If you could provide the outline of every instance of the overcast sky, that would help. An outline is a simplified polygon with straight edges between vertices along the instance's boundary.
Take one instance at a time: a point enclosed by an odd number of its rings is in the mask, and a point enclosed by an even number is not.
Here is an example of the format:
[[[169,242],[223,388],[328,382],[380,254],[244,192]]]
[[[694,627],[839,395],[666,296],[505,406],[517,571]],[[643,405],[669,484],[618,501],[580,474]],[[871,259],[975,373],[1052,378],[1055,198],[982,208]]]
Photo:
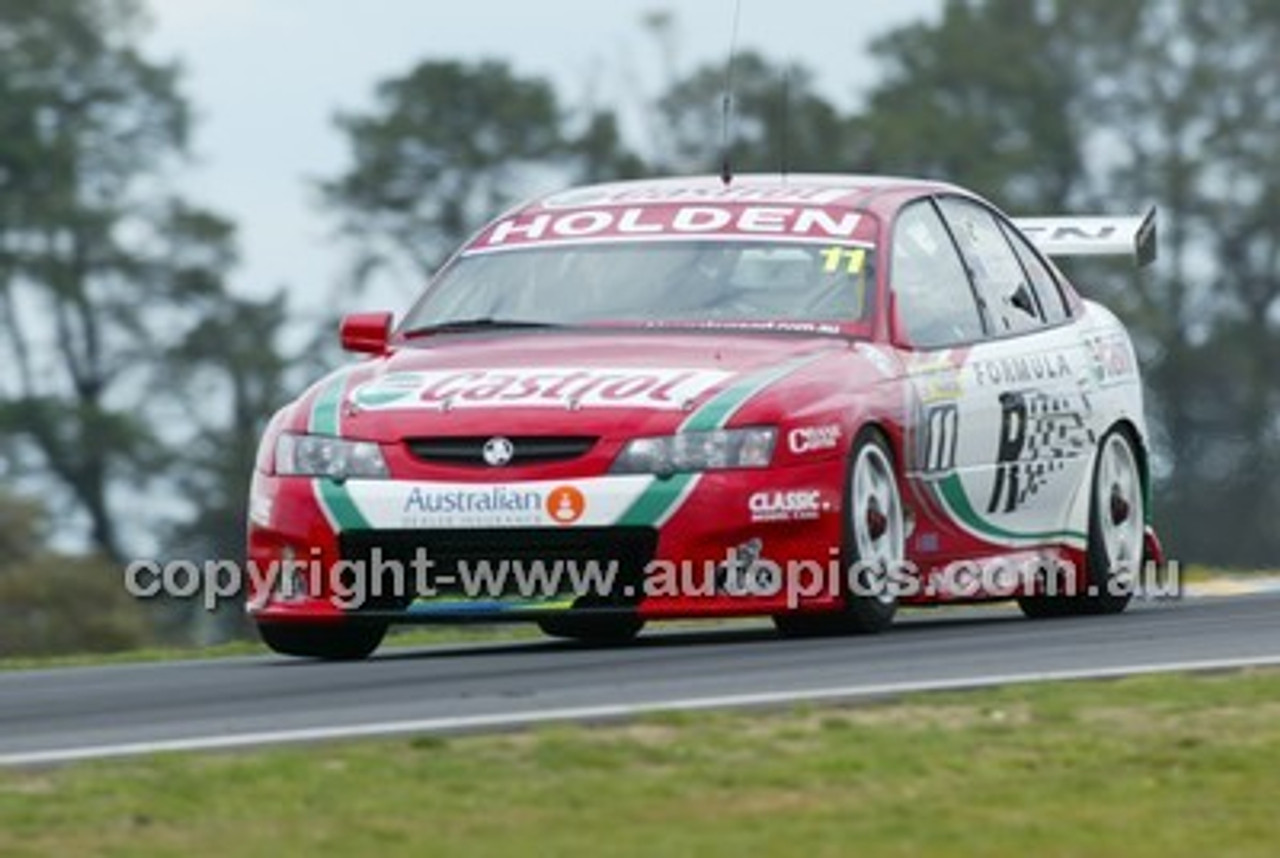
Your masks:
[[[233,279],[240,291],[259,292],[284,284],[292,287],[297,305],[329,295],[345,255],[331,240],[332,222],[316,209],[311,180],[338,174],[347,165],[345,144],[330,121],[336,109],[366,110],[376,81],[403,73],[421,59],[505,58],[518,73],[547,76],[570,106],[588,97],[611,103],[639,81],[650,92],[659,85],[657,52],[639,23],[644,12],[665,8],[675,13],[679,32],[677,63],[681,70],[726,57],[733,17],[733,0],[496,0],[454,3],[396,0],[150,0],[155,27],[148,43],[154,58],[179,58],[186,71],[185,90],[200,117],[193,142],[199,160],[181,182],[193,199],[231,216],[238,224],[243,263]],[[784,0],[742,0],[738,47],[758,49],[774,60],[798,60],[815,71],[820,91],[844,108],[854,107],[875,73],[865,49],[874,36],[909,21],[938,15],[942,0]]]

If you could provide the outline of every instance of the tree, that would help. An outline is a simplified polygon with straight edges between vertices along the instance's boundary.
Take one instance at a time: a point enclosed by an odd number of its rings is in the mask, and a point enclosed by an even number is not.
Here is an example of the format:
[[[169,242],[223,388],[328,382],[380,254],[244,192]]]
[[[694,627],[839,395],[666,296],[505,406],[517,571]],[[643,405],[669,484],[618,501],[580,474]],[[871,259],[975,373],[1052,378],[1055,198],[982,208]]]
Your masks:
[[[1158,279],[1142,284],[1130,300],[1151,333],[1148,351],[1160,357],[1151,380],[1175,471],[1165,493],[1170,519],[1179,527],[1177,546],[1189,554],[1238,565],[1272,564],[1280,549],[1274,522],[1280,507],[1280,425],[1280,381],[1274,373],[1280,292],[1280,156],[1274,143],[1280,133],[1280,70],[1274,61],[1274,46],[1280,37],[1280,9],[1264,2],[1149,0],[1111,55],[1114,92],[1096,98],[1098,117],[1119,130],[1107,184],[1132,197],[1145,196],[1166,203],[1168,260]]]
[[[883,76],[872,91],[857,130],[869,154],[869,167],[877,172],[902,173],[959,181],[1010,206],[1036,211],[1065,209],[1079,198],[1085,176],[1081,145],[1085,132],[1078,106],[1080,68],[1053,28],[1060,22],[1024,0],[992,0],[980,3],[948,0],[940,23],[916,23],[892,32],[875,41],[871,50],[882,64]]]
[[[416,285],[425,279],[466,236],[517,196],[533,168],[566,155],[570,147],[562,132],[562,115],[554,90],[543,80],[519,77],[504,63],[490,61],[475,63],[423,61],[401,77],[385,80],[377,86],[377,103],[372,113],[340,113],[336,122],[351,144],[353,164],[346,173],[322,185],[323,200],[341,217],[341,231],[355,241],[360,253],[355,271],[358,283],[384,265]],[[607,126],[599,126],[594,133],[607,133]]]
[[[756,52],[745,52],[734,58],[731,72],[724,64],[708,64],[677,81],[661,95],[656,106],[667,127],[663,139],[670,140],[670,161],[659,165],[661,172],[719,172],[725,147],[725,87],[731,82],[731,113],[728,119],[728,147],[734,172],[853,171],[864,157],[856,145],[850,124],[837,109],[813,90],[811,73],[800,64],[775,65]]]
[[[0,656],[37,655],[110,651],[137,647],[149,641],[145,609],[121,587],[119,574],[99,558],[61,554],[44,548],[48,524],[43,510],[37,503],[0,492]]]
[[[259,440],[269,418],[290,396],[288,377],[295,360],[285,354],[277,339],[289,320],[283,291],[262,300],[231,297],[199,321],[183,342],[168,355],[177,381],[170,392],[191,417],[191,431],[183,441],[184,467],[174,480],[183,497],[199,498],[198,516],[179,524],[171,538],[184,557],[243,560],[247,501]]]
[[[14,0],[0,5],[0,287],[0,366],[6,394],[0,405],[0,428],[10,440],[10,462],[15,469],[40,471],[67,489],[88,521],[91,543],[106,556],[119,559],[124,552],[116,509],[123,493],[145,484],[168,462],[168,454],[148,415],[149,394],[165,371],[161,356],[182,339],[195,320],[224,298],[221,275],[234,260],[230,224],[163,192],[163,172],[185,154],[189,118],[174,66],[147,61],[137,50],[142,24],[140,7],[130,0]]]
[[[1163,530],[1177,556],[1246,565],[1273,562],[1280,545],[1273,523],[1280,504],[1279,384],[1274,373],[1280,280],[1280,160],[1274,142],[1280,132],[1280,71],[1272,57],[1280,34],[1280,10],[1265,2],[1154,0],[1118,4],[1100,0],[1023,3],[1016,0],[948,0],[941,22],[907,27],[880,40],[875,49],[890,71],[873,93],[862,126],[878,169],[938,175],[976,188],[1020,212],[1066,209],[1134,211],[1156,200],[1162,207],[1162,259],[1149,275],[1118,274],[1114,267],[1076,266],[1078,281],[1121,312],[1136,335],[1161,439],[1157,454],[1161,484],[1156,494]]]
[[[576,162],[572,182],[592,183],[637,178],[647,174],[650,170],[643,160],[625,145],[615,115],[611,112],[597,109],[592,111],[581,134],[569,140],[568,148],[572,159]]]
[[[178,444],[182,451],[181,467],[172,474],[173,488],[181,498],[196,499],[195,515],[177,522],[166,534],[165,545],[171,555],[194,560],[245,561],[245,530],[249,493],[259,441],[269,418],[291,395],[289,379],[298,362],[295,356],[287,354],[279,341],[281,332],[288,329],[289,317],[284,291],[261,300],[229,296],[202,319],[166,358],[174,373],[165,393],[190,419]],[[166,619],[206,645],[250,632],[241,605],[228,600],[216,612],[206,614],[199,603],[165,604]]]

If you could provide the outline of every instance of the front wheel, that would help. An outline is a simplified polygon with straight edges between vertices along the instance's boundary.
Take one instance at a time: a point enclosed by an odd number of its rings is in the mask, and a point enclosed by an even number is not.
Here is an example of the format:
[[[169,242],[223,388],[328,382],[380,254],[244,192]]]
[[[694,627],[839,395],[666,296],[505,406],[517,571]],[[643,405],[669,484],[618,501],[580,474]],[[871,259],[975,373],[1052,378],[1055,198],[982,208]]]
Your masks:
[[[869,427],[860,432],[851,450],[847,472],[841,558],[845,607],[840,613],[778,615],[774,619],[775,627],[783,636],[794,637],[835,633],[874,634],[885,630],[892,624],[897,608],[897,599],[891,588],[893,570],[905,559],[905,535],[904,510],[890,448],[879,431]]]
[[[264,643],[277,654],[336,661],[363,660],[373,653],[381,643],[387,631],[386,623],[361,622],[357,623],[258,623],[258,632]]]

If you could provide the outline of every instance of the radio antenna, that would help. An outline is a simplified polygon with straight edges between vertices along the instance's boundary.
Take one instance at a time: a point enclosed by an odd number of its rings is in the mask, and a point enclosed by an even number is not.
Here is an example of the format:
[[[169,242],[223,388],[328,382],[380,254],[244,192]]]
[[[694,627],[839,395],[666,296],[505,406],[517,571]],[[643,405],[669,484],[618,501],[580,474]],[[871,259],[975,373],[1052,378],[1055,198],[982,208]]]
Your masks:
[[[723,184],[729,186],[733,177],[731,143],[732,137],[734,74],[739,24],[741,12],[741,0],[735,0],[722,102],[722,155],[720,177]]]

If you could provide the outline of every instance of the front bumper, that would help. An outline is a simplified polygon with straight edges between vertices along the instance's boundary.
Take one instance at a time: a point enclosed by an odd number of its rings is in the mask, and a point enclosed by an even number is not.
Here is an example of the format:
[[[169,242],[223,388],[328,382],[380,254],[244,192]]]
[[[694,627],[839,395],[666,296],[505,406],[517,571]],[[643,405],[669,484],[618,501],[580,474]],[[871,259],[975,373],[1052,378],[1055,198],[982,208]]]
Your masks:
[[[257,573],[250,576],[247,610],[258,621],[345,619],[355,616],[405,622],[530,619],[567,610],[637,613],[646,618],[751,615],[794,608],[795,592],[782,579],[797,562],[838,566],[844,470],[836,460],[779,468],[655,476],[603,476],[570,480],[469,483],[387,480],[333,480],[255,474],[250,505],[249,557]],[[727,568],[732,558],[761,558],[778,569],[773,582],[745,580],[746,571]],[[460,560],[485,565],[483,575],[449,576]],[[811,608],[827,607],[836,596],[825,589],[809,596]],[[404,570],[378,565],[375,560],[396,561]],[[430,567],[413,566],[425,556]],[[599,574],[583,568],[594,561]]]

